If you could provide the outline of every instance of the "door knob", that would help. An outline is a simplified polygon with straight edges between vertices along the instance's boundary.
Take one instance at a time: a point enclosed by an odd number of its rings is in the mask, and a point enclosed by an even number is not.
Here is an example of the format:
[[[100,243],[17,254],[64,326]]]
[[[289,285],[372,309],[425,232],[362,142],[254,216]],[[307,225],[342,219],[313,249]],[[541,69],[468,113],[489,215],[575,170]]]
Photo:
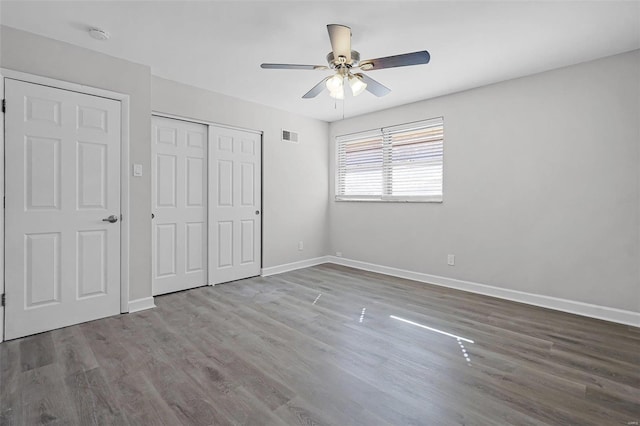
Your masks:
[[[101,220],[103,221],[112,223],[116,223],[118,221],[118,217],[115,215],[111,215],[108,217]]]
[[[258,211],[257,209],[255,212],[256,215],[259,215],[260,213],[259,209]]]

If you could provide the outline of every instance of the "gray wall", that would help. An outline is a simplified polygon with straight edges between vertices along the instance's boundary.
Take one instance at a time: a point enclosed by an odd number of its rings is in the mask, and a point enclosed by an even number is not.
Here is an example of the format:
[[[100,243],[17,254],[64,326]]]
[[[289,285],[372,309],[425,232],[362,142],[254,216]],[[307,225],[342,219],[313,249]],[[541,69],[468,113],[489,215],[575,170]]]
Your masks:
[[[329,166],[327,149],[328,127],[326,122],[308,118],[193,87],[153,76],[152,81],[152,107],[154,111],[244,128],[263,131],[263,267],[269,267],[325,255],[328,249],[328,223],[327,200],[328,186],[327,171]],[[282,128],[299,132],[300,142],[296,144],[280,141],[280,133]],[[304,241],[304,251],[298,251],[298,241]]]
[[[334,202],[333,161],[330,173],[330,196],[331,252],[341,251],[345,258],[532,293],[634,311],[640,309],[639,252],[640,130],[640,50],[595,61],[332,123],[330,127],[330,158],[334,157],[334,139],[336,135],[444,115],[445,130],[444,203],[415,204]],[[448,253],[456,254],[456,266],[446,266]]]
[[[146,172],[143,177],[130,178],[130,300],[151,296],[151,239],[150,226],[151,182],[149,173],[150,165],[150,68],[72,45],[43,37],[30,33],[3,26],[0,29],[0,66],[9,69],[123,93],[130,95],[130,163],[141,163]]]

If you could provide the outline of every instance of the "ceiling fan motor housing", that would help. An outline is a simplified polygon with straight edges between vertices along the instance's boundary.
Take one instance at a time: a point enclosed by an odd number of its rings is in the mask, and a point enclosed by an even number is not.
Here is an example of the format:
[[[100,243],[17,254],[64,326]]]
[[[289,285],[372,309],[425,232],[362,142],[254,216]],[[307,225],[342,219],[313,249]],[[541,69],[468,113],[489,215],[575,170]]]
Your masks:
[[[351,54],[351,61],[347,62],[345,56],[340,56],[336,59],[333,52],[329,52],[326,58],[329,65],[332,69],[338,69],[344,67],[350,68],[358,66],[360,59],[360,53],[352,49]]]

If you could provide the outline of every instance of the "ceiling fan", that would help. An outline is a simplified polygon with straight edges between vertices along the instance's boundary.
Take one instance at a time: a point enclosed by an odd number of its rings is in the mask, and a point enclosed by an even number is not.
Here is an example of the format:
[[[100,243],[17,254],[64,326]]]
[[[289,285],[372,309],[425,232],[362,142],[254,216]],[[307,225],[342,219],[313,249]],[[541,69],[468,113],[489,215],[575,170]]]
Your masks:
[[[362,71],[372,71],[380,69],[423,64],[427,64],[431,58],[427,50],[361,61],[359,52],[351,49],[351,29],[347,26],[336,24],[331,24],[327,27],[332,48],[332,52],[328,54],[326,58],[329,66],[316,65],[283,64],[267,63],[260,64],[262,69],[322,70],[335,69],[335,74],[326,78],[321,81],[302,97],[306,99],[315,97],[327,87],[331,97],[337,99],[344,99],[344,91],[345,81],[346,79],[355,97],[366,90],[379,97],[387,95],[391,90],[372,78],[362,73],[352,73],[352,69],[358,68]]]

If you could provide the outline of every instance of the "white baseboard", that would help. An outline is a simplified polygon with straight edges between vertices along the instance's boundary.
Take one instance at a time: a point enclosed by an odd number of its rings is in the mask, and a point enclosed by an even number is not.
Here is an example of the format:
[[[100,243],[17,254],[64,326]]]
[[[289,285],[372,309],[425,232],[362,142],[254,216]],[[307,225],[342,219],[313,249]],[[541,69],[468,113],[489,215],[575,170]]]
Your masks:
[[[431,284],[470,292],[556,310],[593,318],[634,326],[640,327],[640,313],[581,302],[496,287],[483,284],[416,272],[333,256],[326,256],[327,262],[359,269]]]
[[[323,256],[319,257],[295,262],[274,266],[275,267],[262,268],[261,276],[268,276],[273,275],[317,265],[330,262],[329,258],[332,256]]]
[[[142,298],[129,301],[128,305],[129,309],[129,313],[132,313],[148,309],[155,308],[154,297],[145,297],[147,298]]]

